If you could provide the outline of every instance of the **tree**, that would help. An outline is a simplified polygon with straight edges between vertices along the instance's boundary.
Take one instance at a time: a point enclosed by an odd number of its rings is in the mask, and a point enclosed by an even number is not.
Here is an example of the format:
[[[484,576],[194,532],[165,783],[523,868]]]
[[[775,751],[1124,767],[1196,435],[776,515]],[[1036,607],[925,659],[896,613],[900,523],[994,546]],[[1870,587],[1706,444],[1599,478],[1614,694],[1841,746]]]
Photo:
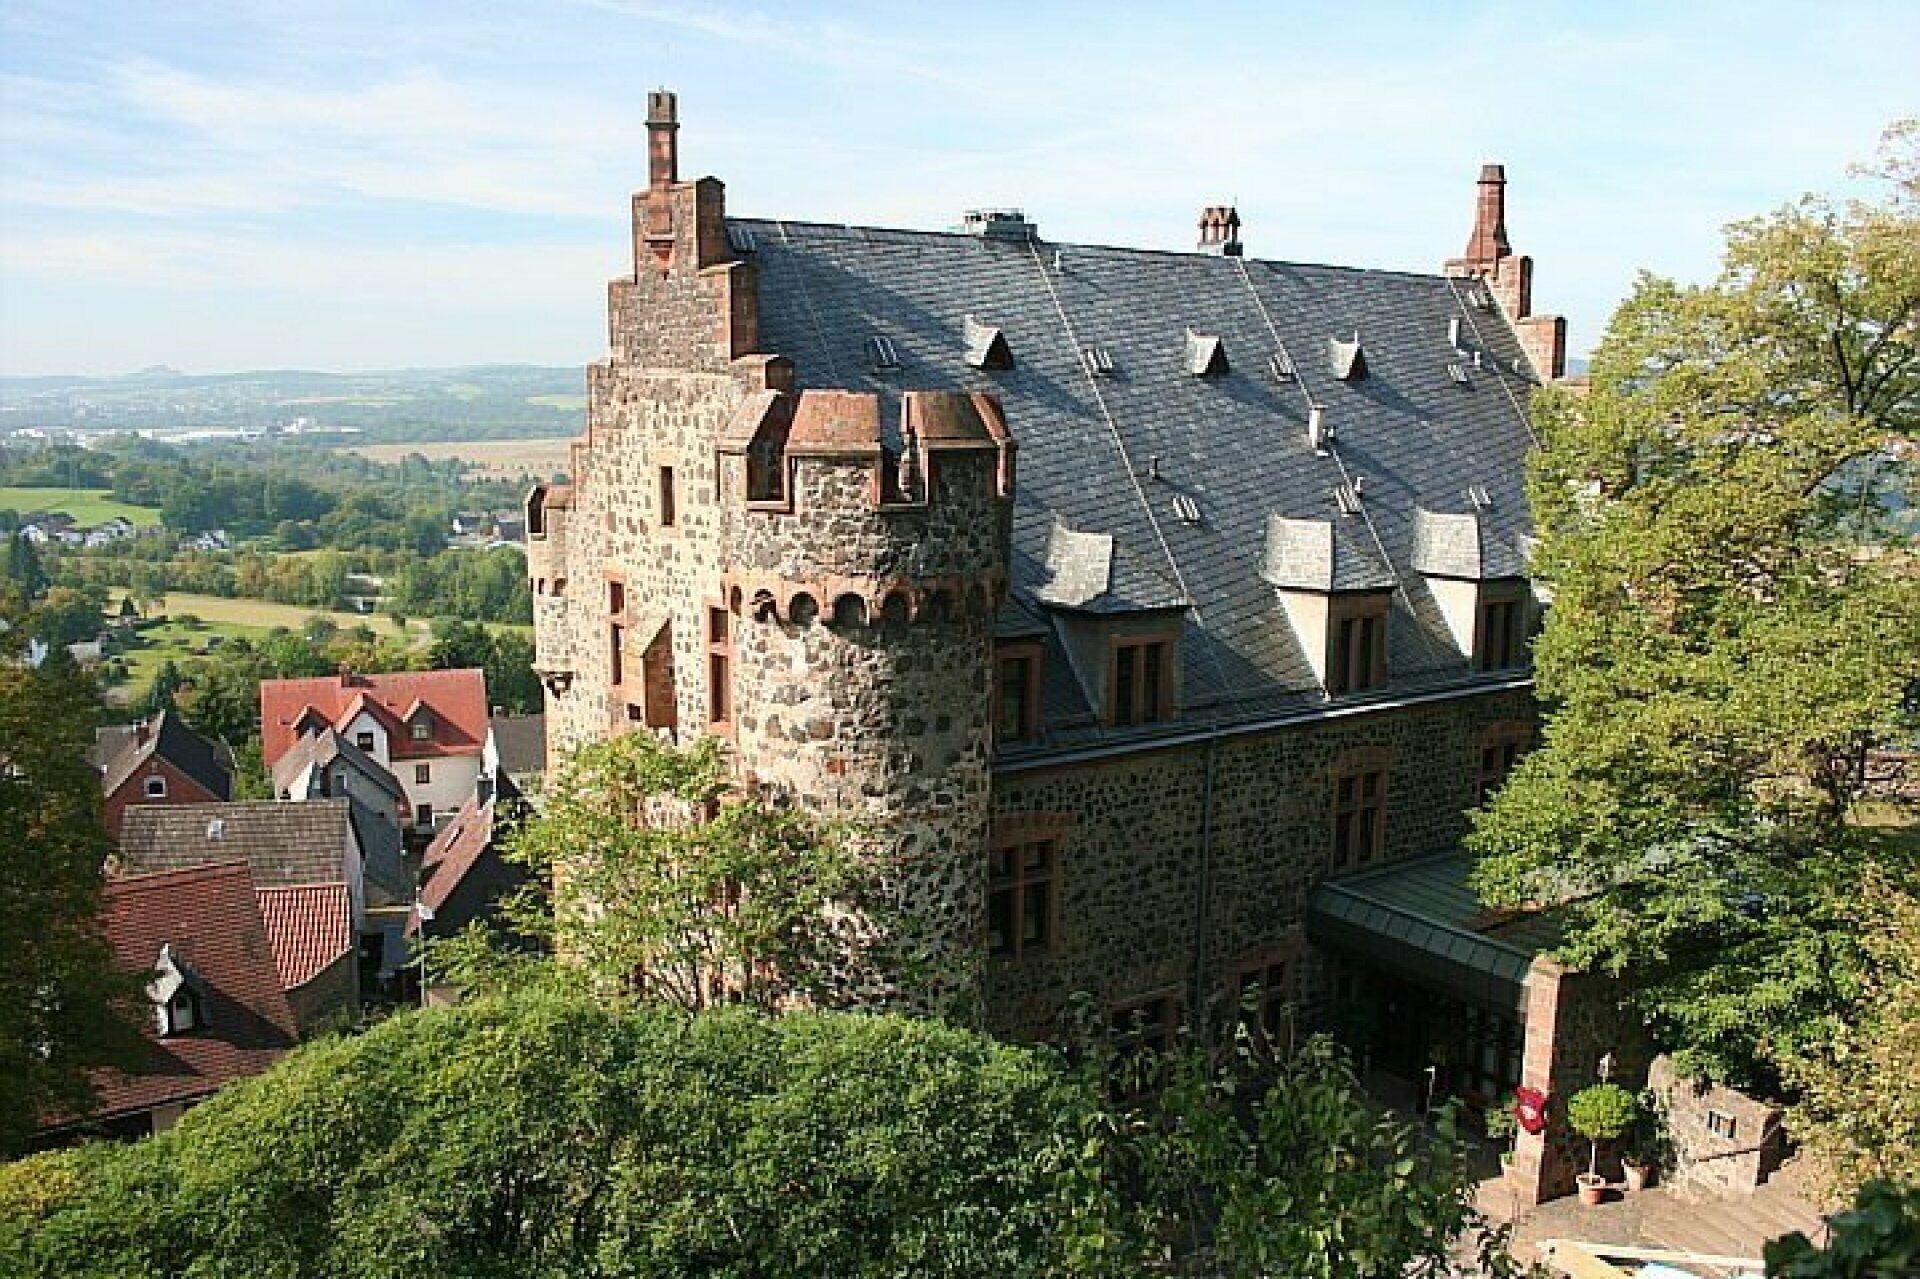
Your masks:
[[[87,682],[54,662],[38,671],[0,663],[0,829],[8,833],[0,845],[0,1154],[15,1152],[34,1129],[36,1117],[84,1111],[91,1102],[90,1068],[131,1062],[141,1043],[129,1011],[135,983],[119,972],[98,923],[106,852],[98,777],[85,758],[99,709]]]
[[[26,602],[31,603],[39,599],[49,587],[49,580],[36,546],[16,528],[8,536],[4,568],[0,575],[17,586]]]
[[[858,861],[841,834],[796,809],[773,807],[741,793],[730,779],[719,740],[708,737],[679,750],[646,733],[632,733],[580,748],[562,767],[544,807],[511,835],[504,854],[530,871],[525,887],[504,905],[514,932],[551,942],[597,982],[619,988],[631,984],[646,995],[690,1011],[726,1001],[773,1009],[799,1001],[828,1007],[850,1002],[874,958],[860,924],[874,912]],[[465,962],[457,951],[434,967],[461,975]]]
[[[1580,1090],[1568,1100],[1568,1122],[1574,1131],[1588,1140],[1590,1147],[1589,1178],[1598,1176],[1598,1151],[1601,1143],[1614,1141],[1625,1135],[1633,1126],[1639,1113],[1634,1095],[1619,1085],[1603,1082]]]
[[[1814,1154],[1837,1188],[1850,1192],[1875,1178],[1920,1187],[1920,901],[1875,879],[1856,897],[1851,917],[1865,947],[1866,973],[1855,1015],[1844,1022],[1832,1042],[1788,1065],[1788,1081],[1800,1094],[1790,1122],[1796,1139]]]
[[[1623,978],[1654,1031],[1690,1068],[1743,1085],[1776,1088],[1780,1066],[1834,1035],[1850,1014],[1861,962],[1847,907],[1869,866],[1887,855],[1853,820],[1876,748],[1914,737],[1920,690],[1920,577],[1897,530],[1862,514],[1893,509],[1912,478],[1897,449],[1920,428],[1920,165],[1913,133],[1893,135],[1889,163],[1898,180],[1886,201],[1836,206],[1817,198],[1730,228],[1723,269],[1713,284],[1692,288],[1644,276],[1595,353],[1590,394],[1544,393],[1536,402],[1545,443],[1530,480],[1540,542],[1533,569],[1554,600],[1534,657],[1546,718],[1543,746],[1525,760],[1475,826],[1480,888],[1496,903],[1564,903],[1566,960]],[[1892,892],[1913,892],[1911,861],[1885,865]]]
[[[23,1276],[338,1275],[734,1276],[738,1279],[863,1276],[1132,1277],[1143,1273],[1369,1279],[1445,1273],[1457,1232],[1475,1221],[1460,1149],[1450,1137],[1376,1116],[1330,1049],[1315,1044],[1249,1107],[1195,1058],[1194,1090],[1172,1097],[1158,1119],[1109,1108],[1100,1075],[1072,1067],[1054,1050],[1005,1046],[971,1032],[895,1016],[710,1009],[697,1014],[588,996],[552,968],[512,993],[393,1017],[361,1035],[308,1044],[261,1077],[234,1085],[149,1142],[66,1151],[0,1168],[0,1270]],[[1194,1212],[1206,1213],[1208,1239],[1178,1237]]]

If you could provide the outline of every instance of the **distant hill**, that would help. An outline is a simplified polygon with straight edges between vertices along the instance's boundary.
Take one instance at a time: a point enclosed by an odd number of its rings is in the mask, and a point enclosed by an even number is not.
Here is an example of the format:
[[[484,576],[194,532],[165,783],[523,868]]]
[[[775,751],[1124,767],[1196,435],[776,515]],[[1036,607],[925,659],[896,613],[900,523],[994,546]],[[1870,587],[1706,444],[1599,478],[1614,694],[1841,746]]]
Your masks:
[[[115,377],[49,376],[0,378],[0,436],[29,429],[95,432],[136,430],[166,435],[197,431],[356,430],[369,442],[442,441],[551,437],[575,434],[584,427],[584,369],[520,365],[489,365],[441,369],[411,369],[345,374],[303,370],[270,370],[221,374],[190,374],[160,365]]]

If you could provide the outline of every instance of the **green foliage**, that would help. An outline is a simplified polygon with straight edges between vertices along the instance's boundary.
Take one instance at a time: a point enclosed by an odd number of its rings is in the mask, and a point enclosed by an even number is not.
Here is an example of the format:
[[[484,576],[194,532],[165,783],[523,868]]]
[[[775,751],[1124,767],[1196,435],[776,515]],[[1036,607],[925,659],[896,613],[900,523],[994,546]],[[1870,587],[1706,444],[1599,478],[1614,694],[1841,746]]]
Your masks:
[[[1920,427],[1920,205],[1903,185],[1885,204],[1834,207],[1815,199],[1731,228],[1721,277],[1703,288],[1643,277],[1595,355],[1589,395],[1545,394],[1535,403],[1545,442],[1530,487],[1542,538],[1533,569],[1554,600],[1534,658],[1547,718],[1544,740],[1475,823],[1481,888],[1495,903],[1564,902],[1565,960],[1623,978],[1656,1034],[1693,1071],[1763,1090],[1776,1086],[1779,1066],[1834,1036],[1850,1015],[1862,962],[1846,909],[1868,867],[1886,855],[1852,820],[1874,748],[1920,732],[1920,579],[1897,529],[1860,513],[1911,504],[1912,469],[1892,452]],[[1895,884],[1912,883],[1911,865],[1886,865]]]
[[[37,549],[33,543],[16,530],[8,535],[4,563],[0,568],[0,577],[15,586],[26,603],[36,601],[45,593],[50,583]]]
[[[690,1018],[661,1008],[621,1008],[540,990],[394,1018],[355,1039],[325,1041],[301,1050],[269,1075],[231,1088],[162,1137],[127,1149],[40,1158],[0,1179],[0,1269],[23,1275],[468,1276],[1007,1276],[1088,1273],[1065,1264],[1085,1207],[1065,1198],[1057,1168],[1075,1155],[1058,1138],[1082,1122],[1090,1101],[1047,1057],[927,1023],[880,1017],[800,1015],[772,1021],[733,1009]]]
[[[1764,1258],[1768,1279],[1908,1279],[1920,1270],[1920,1183],[1871,1182],[1862,1188],[1852,1209],[1831,1218],[1827,1245],[1818,1248],[1800,1231],[1765,1245]]]
[[[98,924],[103,868],[108,849],[102,823],[99,780],[86,759],[99,709],[93,689],[66,665],[49,661],[39,672],[0,662],[0,829],[8,833],[0,845],[0,1155],[19,1149],[39,1117],[82,1111],[91,1101],[88,1068],[130,1061],[140,1042],[129,1012],[136,982],[119,973]]]
[[[532,668],[534,654],[532,640],[524,633],[506,630],[491,630],[478,624],[457,619],[442,619],[433,624],[434,639],[427,658],[433,669],[455,669],[477,667],[484,670],[490,704],[510,714],[538,713],[544,706],[543,692]]]
[[[1316,1042],[1265,1085],[1221,1073],[1198,1054],[1170,1061],[1161,1099],[1113,1109],[1099,1069],[1072,1069],[1053,1051],[1003,1046],[966,1031],[890,1016],[814,1012],[774,1018],[736,1007],[698,1013],[604,1001],[567,987],[563,969],[545,971],[511,994],[392,1018],[356,1038],[320,1041],[188,1114],[175,1130],[133,1146],[84,1148],[0,1167],[0,1270],[25,1277],[404,1276],[917,1276],[1135,1276],[1145,1273],[1374,1279],[1443,1271],[1455,1244],[1480,1226],[1449,1114],[1432,1132],[1375,1114],[1334,1051]],[[1515,1274],[1488,1234],[1488,1275]]]
[[[689,1010],[724,1001],[774,1008],[795,1000],[832,1007],[854,999],[849,983],[871,973],[870,945],[861,924],[880,911],[845,835],[795,809],[774,807],[738,792],[714,737],[677,750],[647,733],[634,733],[584,747],[564,764],[542,809],[517,829],[503,851],[529,871],[527,884],[503,906],[513,930],[526,937],[550,939],[596,981],[612,986],[636,985],[648,995]],[[433,960],[437,969],[462,974],[466,960],[456,955]]]
[[[1602,1083],[1587,1087],[1572,1095],[1567,1102],[1568,1121],[1574,1131],[1594,1142],[1610,1142],[1618,1139],[1632,1128],[1638,1117],[1638,1104],[1633,1094],[1621,1086],[1610,1083]]]

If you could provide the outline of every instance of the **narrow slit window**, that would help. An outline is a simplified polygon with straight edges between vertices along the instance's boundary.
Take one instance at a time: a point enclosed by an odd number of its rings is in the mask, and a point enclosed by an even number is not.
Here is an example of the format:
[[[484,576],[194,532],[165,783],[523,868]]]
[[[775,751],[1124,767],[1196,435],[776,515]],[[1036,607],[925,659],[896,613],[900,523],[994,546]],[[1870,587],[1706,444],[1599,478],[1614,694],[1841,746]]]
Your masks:
[[[677,522],[677,500],[674,470],[671,466],[661,466],[659,470],[659,521],[662,528],[676,527]]]

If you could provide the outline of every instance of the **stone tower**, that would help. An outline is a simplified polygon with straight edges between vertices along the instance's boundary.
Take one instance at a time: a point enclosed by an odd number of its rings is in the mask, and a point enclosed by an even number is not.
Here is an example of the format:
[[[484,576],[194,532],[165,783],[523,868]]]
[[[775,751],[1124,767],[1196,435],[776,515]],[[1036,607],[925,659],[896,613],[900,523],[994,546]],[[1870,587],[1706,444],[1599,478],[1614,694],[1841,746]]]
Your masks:
[[[873,996],[970,1018],[978,1013],[984,951],[993,619],[1007,586],[1014,447],[994,396],[935,390],[800,390],[789,360],[757,349],[758,273],[727,236],[721,183],[678,181],[676,100],[665,92],[649,95],[649,188],[633,198],[633,270],[609,285],[610,357],[589,368],[588,435],[573,448],[570,486],[538,486],[528,498],[529,570],[535,593],[536,665],[547,691],[550,758],[610,732],[651,731],[683,741],[704,733],[725,737],[743,783],[852,825],[896,903],[887,952],[899,960]]]

